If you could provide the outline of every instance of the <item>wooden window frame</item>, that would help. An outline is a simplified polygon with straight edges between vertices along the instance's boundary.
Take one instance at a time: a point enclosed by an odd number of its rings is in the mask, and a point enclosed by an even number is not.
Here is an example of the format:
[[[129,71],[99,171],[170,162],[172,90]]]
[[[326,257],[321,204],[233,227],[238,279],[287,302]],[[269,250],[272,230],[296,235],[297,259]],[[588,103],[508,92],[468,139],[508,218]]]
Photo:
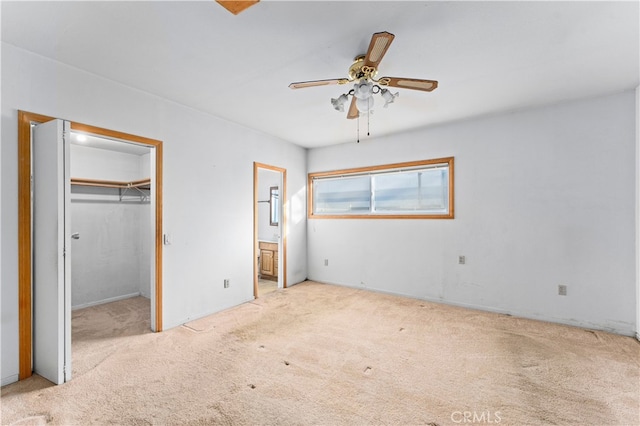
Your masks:
[[[443,158],[388,164],[357,168],[345,169],[323,172],[308,173],[308,197],[307,201],[308,213],[308,219],[454,219],[454,157],[445,157]],[[449,210],[447,214],[383,214],[379,213],[357,214],[314,214],[313,203],[314,198],[313,193],[313,179],[320,178],[354,175],[387,171],[402,169],[417,168],[421,166],[428,166],[436,164],[447,164],[449,169],[449,192],[448,196]]]

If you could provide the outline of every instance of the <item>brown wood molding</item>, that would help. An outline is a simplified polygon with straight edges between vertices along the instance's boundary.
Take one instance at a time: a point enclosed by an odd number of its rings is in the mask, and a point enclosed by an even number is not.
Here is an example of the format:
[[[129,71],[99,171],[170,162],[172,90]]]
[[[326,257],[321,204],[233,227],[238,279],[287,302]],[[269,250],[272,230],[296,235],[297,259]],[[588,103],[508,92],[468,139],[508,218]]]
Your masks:
[[[32,281],[31,236],[31,123],[38,124],[51,121],[54,117],[23,111],[18,111],[18,311],[19,347],[19,381],[32,376],[32,345],[33,341],[32,328],[32,296],[31,285]],[[156,187],[156,220],[155,243],[156,254],[155,277],[155,291],[156,297],[155,312],[156,331],[162,331],[162,217],[162,176],[163,168],[162,141],[147,138],[79,123],[71,122],[71,129],[102,136],[109,138],[113,138],[155,147]]]
[[[156,174],[155,178],[156,188],[155,195],[156,203],[155,220],[156,224],[155,229],[155,286],[156,308],[155,312],[156,328],[156,332],[163,331],[163,283],[162,279],[163,263],[163,167],[163,145],[161,141],[156,141],[155,150],[155,158]]]
[[[31,123],[43,123],[53,120],[52,117],[20,111],[18,115],[18,300],[19,356],[19,381],[32,376],[32,299],[31,286],[32,264],[31,254],[32,250],[31,243]]]

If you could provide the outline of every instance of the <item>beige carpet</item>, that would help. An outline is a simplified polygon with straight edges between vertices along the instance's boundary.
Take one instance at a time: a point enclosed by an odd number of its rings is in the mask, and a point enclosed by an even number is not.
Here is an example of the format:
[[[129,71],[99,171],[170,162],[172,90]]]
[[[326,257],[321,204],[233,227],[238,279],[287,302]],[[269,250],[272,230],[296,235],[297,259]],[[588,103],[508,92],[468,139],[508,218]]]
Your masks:
[[[126,337],[141,335],[147,333],[151,334],[150,325],[150,300],[143,297],[136,297],[116,302],[78,310],[72,312],[72,379],[86,373],[114,354],[123,350],[123,344],[127,341]]]
[[[58,387],[37,376],[2,388],[2,424],[149,424],[306,425],[433,424],[586,425],[640,425],[640,344],[632,338],[446,306],[359,290],[308,282],[268,294],[255,301],[158,334],[131,331],[126,327],[112,324],[115,317],[125,322],[123,311],[136,309],[115,307],[117,313],[102,313],[97,320],[110,323],[111,334],[92,336],[88,329],[74,354],[74,380]]]

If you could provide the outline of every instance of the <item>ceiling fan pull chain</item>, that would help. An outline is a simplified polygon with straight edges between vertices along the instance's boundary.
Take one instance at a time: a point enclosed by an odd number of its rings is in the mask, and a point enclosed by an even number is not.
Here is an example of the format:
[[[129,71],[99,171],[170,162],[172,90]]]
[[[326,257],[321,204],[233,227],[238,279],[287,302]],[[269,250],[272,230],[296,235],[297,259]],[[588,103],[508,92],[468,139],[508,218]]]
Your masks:
[[[360,141],[359,134],[359,119],[360,115],[358,113],[357,122],[357,143],[361,142]]]
[[[367,114],[367,136],[370,136],[370,130],[369,132],[370,126],[370,116],[371,112],[370,110]]]

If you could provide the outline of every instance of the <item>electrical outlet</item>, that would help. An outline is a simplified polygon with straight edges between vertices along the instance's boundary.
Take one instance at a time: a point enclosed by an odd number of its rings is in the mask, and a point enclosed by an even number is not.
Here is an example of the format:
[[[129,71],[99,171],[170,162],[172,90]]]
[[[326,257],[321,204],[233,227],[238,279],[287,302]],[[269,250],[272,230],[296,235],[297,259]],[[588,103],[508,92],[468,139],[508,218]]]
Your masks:
[[[329,262],[328,259],[324,259],[324,266],[328,266]]]
[[[558,295],[565,296],[567,295],[567,286],[565,285],[558,285]]]
[[[230,280],[228,279],[224,279],[224,288],[229,288],[230,282]]]
[[[461,264],[465,264],[466,262],[466,257],[464,255],[460,255],[459,257],[458,255],[458,263]]]

